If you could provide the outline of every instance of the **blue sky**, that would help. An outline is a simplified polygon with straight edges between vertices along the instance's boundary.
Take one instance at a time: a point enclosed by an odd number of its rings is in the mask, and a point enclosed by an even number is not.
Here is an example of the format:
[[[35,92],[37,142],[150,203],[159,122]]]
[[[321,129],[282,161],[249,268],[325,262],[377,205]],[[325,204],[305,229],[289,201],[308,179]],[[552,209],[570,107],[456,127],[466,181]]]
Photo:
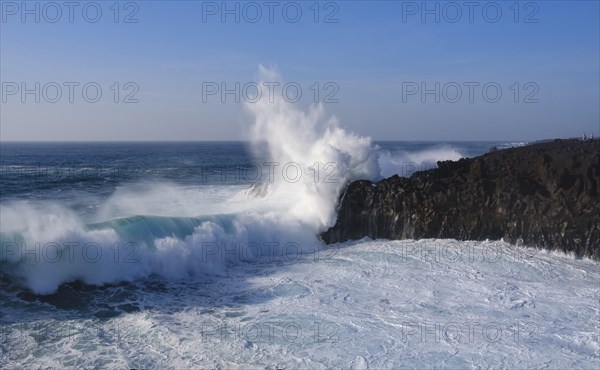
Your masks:
[[[256,82],[259,64],[277,68],[286,81],[297,83],[304,95],[297,104],[304,108],[314,100],[315,83],[319,83],[319,102],[332,92],[337,102],[324,102],[325,110],[352,131],[381,140],[525,140],[577,136],[585,131],[600,136],[600,10],[598,1],[475,2],[472,23],[465,2],[346,1],[328,2],[273,2],[273,23],[269,19],[267,2],[140,1],[119,3],[117,15],[113,1],[76,2],[72,23],[63,2],[27,2],[32,13],[23,17],[22,2],[2,1],[0,19],[0,77],[2,89],[0,140],[240,140],[252,119],[233,95],[203,97],[203,82],[231,87]],[[81,87],[90,82],[101,88],[103,94],[95,104],[82,98]],[[40,83],[40,103],[35,102],[35,94],[21,95],[22,86],[33,90]],[[72,103],[68,101],[66,82],[77,82]],[[434,94],[421,95],[422,88],[435,90],[439,83],[439,103]],[[61,86],[62,97],[53,104],[55,86]],[[234,11],[223,20],[222,6]],[[123,102],[131,92],[138,103]],[[468,100],[468,84],[474,87],[472,101]],[[62,16],[57,15],[54,3],[61,8]],[[303,13],[292,23],[299,7]],[[435,11],[422,18],[426,8]],[[409,95],[410,86],[420,89]],[[263,12],[259,18],[255,11],[257,7]]]

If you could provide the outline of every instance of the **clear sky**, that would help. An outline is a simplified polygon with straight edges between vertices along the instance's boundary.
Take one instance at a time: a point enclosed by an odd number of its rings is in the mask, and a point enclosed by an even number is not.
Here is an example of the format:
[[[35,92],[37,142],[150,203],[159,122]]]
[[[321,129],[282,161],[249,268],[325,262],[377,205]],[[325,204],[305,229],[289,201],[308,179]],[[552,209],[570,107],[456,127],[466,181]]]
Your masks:
[[[323,103],[328,114],[335,115],[344,127],[377,140],[525,140],[577,136],[585,132],[600,136],[600,10],[598,1],[466,1],[384,1],[290,2],[123,1],[71,2],[25,2],[0,1],[0,77],[2,88],[0,140],[245,140],[245,129],[252,119],[243,106],[244,101],[253,98],[259,65],[276,68],[293,88],[300,88],[303,97],[296,103],[304,107],[315,100]],[[239,82],[239,104],[234,94],[220,95],[221,87],[235,91]],[[267,98],[268,86],[262,86],[263,99]],[[293,89],[285,96],[293,100]],[[103,95],[95,97],[99,87]]]

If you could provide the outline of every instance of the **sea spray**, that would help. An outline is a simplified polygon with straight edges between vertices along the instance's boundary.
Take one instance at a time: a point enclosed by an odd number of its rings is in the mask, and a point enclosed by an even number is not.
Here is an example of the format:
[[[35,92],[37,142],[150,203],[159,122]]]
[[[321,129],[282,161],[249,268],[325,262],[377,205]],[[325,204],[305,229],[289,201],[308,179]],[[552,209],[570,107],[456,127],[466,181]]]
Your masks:
[[[296,219],[307,223],[313,227],[313,233],[333,223],[334,212],[338,196],[348,182],[357,179],[367,179],[376,180],[380,178],[376,149],[369,138],[350,133],[341,128],[335,117],[326,117],[323,104],[311,105],[306,113],[295,105],[280,98],[272,101],[262,99],[255,103],[246,103],[246,107],[256,118],[251,130],[252,140],[256,145],[266,143],[268,154],[272,161],[284,166],[293,163],[297,173],[302,172],[299,181],[287,181],[283,176],[275,178],[275,183],[271,187],[274,198],[284,196],[293,199],[292,213]],[[281,81],[280,76],[274,70],[259,66],[259,76],[262,81]]]
[[[252,142],[256,148],[266,144],[270,169],[288,168],[297,172],[281,172],[282,176],[269,176],[261,197],[245,198],[252,207],[241,210],[236,200],[240,196],[230,191],[229,198],[236,205],[228,209],[228,200],[220,204],[220,215],[197,211],[205,216],[189,217],[189,208],[181,211],[187,217],[160,217],[144,214],[156,209],[157,199],[178,199],[182,189],[172,184],[158,183],[120,187],[98,210],[94,223],[84,223],[74,211],[61,204],[19,202],[3,206],[1,263],[3,273],[15,281],[40,294],[52,293],[63,283],[77,280],[96,285],[136,279],[156,275],[170,280],[205,274],[226,274],[228,264],[244,262],[287,260],[318,250],[318,233],[334,223],[336,201],[347,182],[361,178],[377,180],[380,176],[375,148],[370,139],[349,133],[342,129],[335,118],[326,118],[323,105],[313,105],[306,111],[278,97],[273,101],[263,100],[245,105],[254,117],[250,129]],[[277,73],[261,66],[258,73],[265,79],[280,79]]]
[[[446,145],[432,148],[416,152],[411,152],[403,150],[396,151],[382,150],[379,151],[378,162],[382,176],[386,178],[396,174],[405,177],[410,177],[414,172],[428,170],[436,167],[439,160],[457,160],[465,156],[455,148]]]
[[[275,100],[261,99],[254,103],[245,103],[245,110],[250,113],[247,131],[257,155],[253,166],[240,166],[263,171],[262,181],[253,185],[201,184],[189,186],[150,179],[118,182],[110,196],[99,198],[75,191],[69,201],[12,200],[3,202],[0,211],[0,272],[4,278],[40,294],[52,293],[63,283],[77,281],[97,285],[147,278],[153,276],[172,280],[207,275],[227,275],[230,265],[242,263],[269,263],[275,261],[291,261],[325,248],[317,235],[335,223],[335,211],[340,194],[349,182],[358,179],[376,180],[393,173],[401,173],[403,163],[457,158],[461,154],[451,148],[428,150],[419,153],[391,154],[378,148],[369,138],[345,131],[335,117],[327,117],[323,104],[314,104],[303,110],[299,105],[285,101],[281,94],[274,94]],[[283,81],[276,71],[259,66],[259,78],[264,81]],[[93,205],[92,212],[84,217],[71,204]],[[74,184],[65,182],[62,186],[66,190]]]

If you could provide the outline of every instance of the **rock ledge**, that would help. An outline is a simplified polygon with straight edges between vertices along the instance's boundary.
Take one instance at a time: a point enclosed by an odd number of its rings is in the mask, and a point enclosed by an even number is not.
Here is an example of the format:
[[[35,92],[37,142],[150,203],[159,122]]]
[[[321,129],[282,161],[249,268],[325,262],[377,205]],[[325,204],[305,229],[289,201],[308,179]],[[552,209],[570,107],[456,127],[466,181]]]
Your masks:
[[[337,224],[321,235],[327,244],[365,237],[391,239],[448,238],[467,240],[503,239],[511,243],[521,242],[525,245],[573,252],[577,255],[600,259],[600,140],[558,140],[536,143],[527,146],[494,151],[475,158],[438,162],[438,168],[413,174],[410,178],[394,176],[376,183],[364,180],[352,182],[339,200]]]

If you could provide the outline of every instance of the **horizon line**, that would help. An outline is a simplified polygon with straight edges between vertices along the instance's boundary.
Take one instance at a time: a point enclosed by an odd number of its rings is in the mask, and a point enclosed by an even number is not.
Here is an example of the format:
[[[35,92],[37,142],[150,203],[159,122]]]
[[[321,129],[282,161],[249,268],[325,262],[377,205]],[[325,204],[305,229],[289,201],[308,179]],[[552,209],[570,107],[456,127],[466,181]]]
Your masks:
[[[0,144],[5,143],[191,143],[212,142],[216,143],[221,142],[230,142],[250,143],[254,141],[250,140],[238,140],[232,139],[228,140],[222,139],[224,140],[0,140]],[[488,139],[480,140],[473,139],[467,140],[462,140],[452,139],[448,140],[440,139],[428,139],[388,140],[390,139],[382,140],[372,139],[373,142],[500,142],[504,141],[511,142],[530,142],[550,140],[561,139],[573,139],[579,137],[570,137],[568,138],[557,138],[535,139],[531,140],[525,139],[498,139],[492,140]]]

